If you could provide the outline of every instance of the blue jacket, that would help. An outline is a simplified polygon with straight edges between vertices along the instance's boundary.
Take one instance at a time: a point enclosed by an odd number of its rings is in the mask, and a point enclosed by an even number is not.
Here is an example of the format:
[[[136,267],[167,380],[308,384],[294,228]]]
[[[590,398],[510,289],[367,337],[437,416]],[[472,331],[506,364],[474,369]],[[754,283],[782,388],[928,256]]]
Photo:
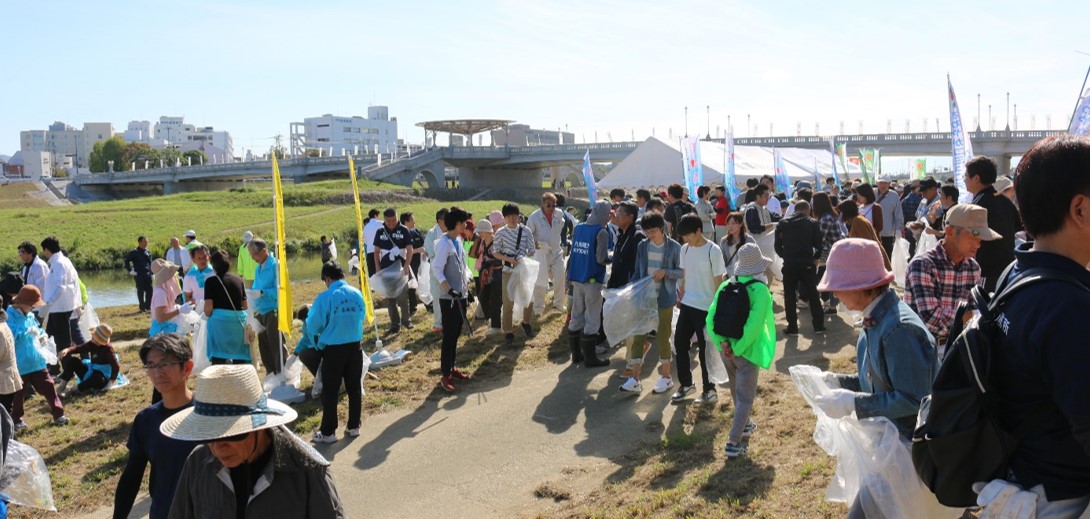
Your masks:
[[[855,398],[856,416],[863,418],[882,416],[889,418],[897,427],[903,438],[909,439],[915,427],[920,401],[931,392],[931,384],[937,372],[938,364],[933,337],[918,316],[900,298],[893,290],[888,290],[881,298],[864,322],[864,327],[857,343],[857,374],[838,376],[842,388],[869,394]]]
[[[301,324],[301,330],[300,337],[293,352],[297,356],[304,351],[309,349],[320,350],[315,343],[313,334],[311,335],[305,321]]]
[[[659,309],[669,308],[675,306],[677,302],[677,281],[683,277],[684,272],[680,266],[680,244],[667,236],[665,240],[662,267],[667,272],[658,293],[658,305]],[[631,278],[632,282],[651,275],[647,270],[648,258],[648,248],[652,242],[648,239],[640,242],[637,247],[635,268]]]
[[[265,314],[277,310],[278,306],[277,276],[278,260],[270,254],[267,259],[263,264],[258,264],[256,268],[252,285],[252,289],[259,291],[263,294],[253,301],[257,314]]]
[[[328,346],[362,342],[365,316],[365,303],[361,292],[348,284],[342,279],[331,283],[327,290],[318,295],[312,305],[306,321],[307,330],[313,336],[317,336],[317,349],[323,349]]]
[[[15,345],[16,362],[20,375],[26,375],[46,369],[46,361],[36,347],[38,339],[29,332],[33,329],[37,329],[40,335],[45,336],[46,332],[40,328],[36,319],[33,314],[25,315],[13,305],[8,307],[8,324],[14,337]]]

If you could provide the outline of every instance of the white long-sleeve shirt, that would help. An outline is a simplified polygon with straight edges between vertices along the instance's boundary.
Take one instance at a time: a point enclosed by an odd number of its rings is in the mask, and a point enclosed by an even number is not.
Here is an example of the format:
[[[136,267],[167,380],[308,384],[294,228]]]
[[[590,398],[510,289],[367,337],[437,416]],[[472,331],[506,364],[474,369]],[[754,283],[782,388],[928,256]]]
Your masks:
[[[552,254],[560,254],[561,239],[562,233],[565,223],[565,219],[561,210],[553,210],[551,218],[545,216],[544,212],[540,208],[531,214],[527,220],[526,225],[534,237],[536,244],[536,248],[543,249],[545,245]]]
[[[81,306],[81,301],[78,275],[70,260],[60,251],[52,255],[49,260],[50,271],[47,277],[43,291],[43,299],[48,306],[50,313],[56,313],[72,311]]]
[[[47,263],[36,255],[29,265],[24,265],[22,269],[25,284],[33,285],[43,291],[49,271],[49,267]]]

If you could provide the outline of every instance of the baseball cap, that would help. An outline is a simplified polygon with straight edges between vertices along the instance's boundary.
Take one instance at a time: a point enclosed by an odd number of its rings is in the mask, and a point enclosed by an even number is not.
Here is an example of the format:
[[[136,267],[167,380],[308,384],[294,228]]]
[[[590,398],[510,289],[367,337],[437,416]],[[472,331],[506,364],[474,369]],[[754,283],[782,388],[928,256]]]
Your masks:
[[[184,236],[186,237],[195,238],[196,238],[197,235],[195,230],[187,230]]]
[[[986,208],[971,204],[957,204],[949,209],[945,219],[945,225],[962,228],[985,241],[991,241],[1001,239],[1001,235],[992,230],[988,226],[988,212]]]

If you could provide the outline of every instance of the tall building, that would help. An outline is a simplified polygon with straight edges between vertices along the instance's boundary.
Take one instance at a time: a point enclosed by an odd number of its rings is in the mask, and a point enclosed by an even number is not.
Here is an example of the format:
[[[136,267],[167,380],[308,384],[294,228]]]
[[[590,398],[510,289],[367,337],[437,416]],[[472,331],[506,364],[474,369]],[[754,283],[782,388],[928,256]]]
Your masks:
[[[161,116],[154,128],[154,140],[147,142],[154,147],[174,146],[184,150],[196,149],[204,151],[210,159],[220,163],[234,161],[233,139],[228,131],[217,131],[211,126],[199,127],[184,122],[184,117],[177,117]],[[135,121],[131,124],[140,122]]]
[[[30,130],[20,132],[20,151],[31,152],[45,152],[51,155],[50,165],[65,163],[64,157],[71,157],[75,166],[79,168],[87,168],[90,154],[95,143],[109,139],[115,134],[111,123],[84,123],[83,129],[77,129],[62,122],[58,121],[50,125],[47,130]]]
[[[324,155],[360,154],[369,152],[392,153],[398,150],[397,119],[389,117],[388,106],[369,106],[366,118],[355,116],[348,117],[325,114],[319,117],[305,118],[302,123],[291,123],[291,155],[299,155],[312,150],[319,150]]]

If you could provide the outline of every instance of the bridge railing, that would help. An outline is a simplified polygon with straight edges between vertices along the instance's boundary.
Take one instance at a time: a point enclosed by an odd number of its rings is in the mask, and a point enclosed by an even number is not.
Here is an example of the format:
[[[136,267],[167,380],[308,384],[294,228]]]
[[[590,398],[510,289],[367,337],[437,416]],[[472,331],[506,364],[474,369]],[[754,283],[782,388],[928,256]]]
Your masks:
[[[905,144],[940,141],[949,141],[951,137],[951,132],[923,132],[919,133],[902,133],[823,136],[754,137],[736,138],[735,145],[775,146],[782,145],[803,145],[826,144],[831,137],[838,143],[864,143],[864,145],[879,145],[883,143],[896,144]],[[970,132],[969,137],[972,141],[995,142],[1014,140],[1038,140],[1059,133],[1063,133],[1063,130],[1045,130],[1011,131],[990,131]],[[724,139],[712,139],[720,143]]]
[[[271,160],[260,160],[215,164],[172,166],[120,172],[83,173],[79,176],[116,175],[131,178],[143,176],[153,176],[170,175],[182,173],[188,174],[215,173],[239,171],[250,171],[256,169],[267,169],[271,172]],[[299,166],[314,166],[347,164],[348,156],[336,156],[332,157],[302,157],[279,160],[279,167],[284,168]],[[354,157],[357,164],[367,164],[377,161],[377,155],[359,155]]]

